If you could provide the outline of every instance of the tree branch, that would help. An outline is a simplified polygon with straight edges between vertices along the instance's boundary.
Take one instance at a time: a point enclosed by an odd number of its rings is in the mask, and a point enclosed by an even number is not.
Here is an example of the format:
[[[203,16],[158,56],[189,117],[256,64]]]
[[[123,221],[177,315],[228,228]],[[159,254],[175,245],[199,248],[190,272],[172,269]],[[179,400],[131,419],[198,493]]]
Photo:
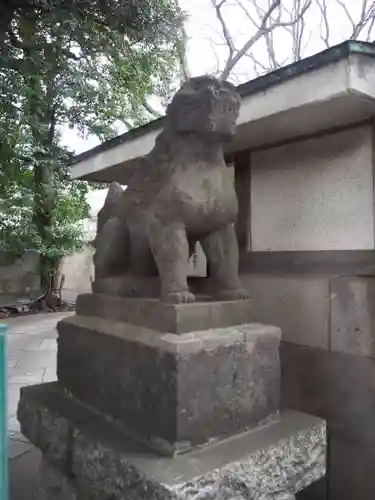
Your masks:
[[[189,79],[191,75],[188,64],[188,60],[186,54],[187,50],[187,46],[189,38],[186,31],[184,25],[182,25],[181,30],[181,40],[178,41],[177,46],[177,54],[178,56],[181,75],[181,83]]]
[[[320,25],[320,30],[321,32],[320,36],[326,47],[327,48],[331,47],[330,46],[330,28],[328,20],[327,1],[328,0],[317,0],[317,4],[320,10],[321,14],[322,22],[324,27],[324,31],[323,33],[322,25]]]
[[[265,40],[267,47],[267,51],[269,58],[271,69],[276,69],[280,67],[277,61],[276,56],[274,45],[274,41],[273,34],[272,32],[265,34]]]
[[[253,53],[248,53],[243,56],[248,58],[252,61],[254,72],[258,77],[259,75],[267,73],[270,69],[268,65],[263,64],[260,60],[255,57]],[[258,68],[259,66],[260,70]]]
[[[150,114],[154,116],[154,118],[159,118],[163,116],[162,113],[159,112],[154,108],[149,103],[145,101],[144,103],[143,101],[143,106]]]
[[[128,130],[130,130],[134,128],[134,126],[129,120],[123,119],[122,120],[123,124],[127,127]]]
[[[352,38],[354,33],[356,29],[356,26],[354,21],[344,1],[340,0],[337,0],[337,3],[341,6],[345,13],[352,27],[352,35],[349,37]]]
[[[374,5],[373,3],[367,11],[367,1],[369,0],[363,0],[361,15],[359,22],[356,24],[354,32],[352,37],[353,39],[357,39],[363,29],[374,14]]]
[[[348,8],[343,0],[336,0],[343,10],[345,12],[346,16],[350,23],[352,28],[352,32],[349,38],[352,39],[358,39],[358,38],[363,30],[369,22],[372,28],[373,23],[372,21],[375,15],[375,2],[372,2],[370,6],[368,6],[368,0],[362,0],[362,4],[360,17],[357,23],[355,21],[350,13]],[[370,38],[370,32],[368,32],[367,37]]]
[[[289,21],[281,21],[279,18],[268,26],[267,25],[268,21],[270,20],[273,13],[281,4],[281,0],[274,0],[262,19],[260,26],[256,33],[244,44],[242,48],[234,53],[233,56],[228,59],[224,68],[221,74],[221,79],[226,80],[233,68],[255,43],[264,36],[279,27],[284,27],[291,26],[300,20],[304,15],[310,6],[312,0],[307,0],[300,12],[295,18]]]
[[[305,25],[304,19],[302,16],[297,22],[292,25],[293,47],[293,60],[296,61],[300,60],[302,57],[302,42]],[[294,17],[298,17],[301,9],[301,0],[295,0],[295,3],[292,16]]]
[[[372,31],[374,27],[375,21],[375,15],[371,20],[369,24],[368,30],[367,31],[367,35],[365,41],[372,41]]]
[[[243,11],[246,16],[252,23],[256,29],[259,29],[259,25],[255,20],[246,7],[242,4],[241,0],[235,0],[239,8]]]
[[[226,4],[226,0],[221,0],[218,4],[216,0],[211,0],[211,3],[215,10],[216,16],[220,23],[222,28],[222,32],[228,48],[229,52],[229,59],[232,58],[236,50],[234,44],[233,39],[231,35],[227,25],[225,21],[221,10],[222,6]]]
[[[215,44],[211,37],[209,37],[208,40],[211,46],[213,56],[214,56],[216,63],[216,68],[213,72],[213,73],[215,76],[219,74],[220,72],[220,61],[219,57],[217,53]]]

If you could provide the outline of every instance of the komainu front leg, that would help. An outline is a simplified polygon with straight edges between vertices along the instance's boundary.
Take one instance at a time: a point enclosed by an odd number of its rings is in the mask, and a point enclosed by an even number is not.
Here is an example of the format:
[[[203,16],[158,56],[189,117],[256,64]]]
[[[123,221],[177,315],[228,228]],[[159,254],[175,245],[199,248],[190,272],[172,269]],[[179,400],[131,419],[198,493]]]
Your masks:
[[[234,300],[247,298],[249,295],[248,291],[243,287],[239,278],[238,271],[239,257],[238,244],[233,225],[228,225],[222,229],[206,237],[201,243],[209,263],[210,275],[210,279],[214,295],[226,300]]]
[[[189,252],[189,248],[185,228],[181,225],[176,223],[165,225],[159,221],[152,224],[149,231],[150,246],[157,265],[161,282],[162,300],[171,303],[183,303],[194,302],[195,298],[188,288],[187,279]]]

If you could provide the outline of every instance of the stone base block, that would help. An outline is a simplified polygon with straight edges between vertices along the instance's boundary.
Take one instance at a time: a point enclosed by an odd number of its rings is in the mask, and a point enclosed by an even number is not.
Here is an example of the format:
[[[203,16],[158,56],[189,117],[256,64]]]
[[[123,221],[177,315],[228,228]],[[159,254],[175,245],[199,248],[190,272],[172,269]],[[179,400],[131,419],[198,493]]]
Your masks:
[[[250,324],[178,335],[168,334],[124,323],[119,323],[99,318],[78,316],[63,319],[59,324],[57,372],[59,383],[81,401],[121,422],[163,454],[173,455],[214,438],[223,437],[253,426],[277,413],[279,405],[279,381],[280,377],[279,354],[280,330],[274,327],[255,324]]]
[[[96,279],[92,284],[92,290],[94,294],[103,294],[112,296],[135,297],[152,297],[159,298],[161,293],[160,281],[159,276],[143,277],[127,275],[125,276],[116,276]]]
[[[152,297],[160,300],[161,292],[160,280],[158,276],[147,276],[149,277],[133,276],[128,274],[126,275],[109,277],[96,279],[92,284],[92,292],[95,294],[101,294],[126,298],[135,297],[148,299]],[[198,298],[203,296],[210,297],[215,297],[215,286],[208,278],[201,276],[188,276],[188,286],[190,291]]]
[[[292,500],[296,493],[325,475],[326,429],[324,421],[307,415],[294,412],[284,412],[277,421],[219,442],[213,443],[173,458],[158,457],[148,448],[133,439],[119,426],[112,423],[87,408],[65,393],[56,383],[22,388],[18,414],[23,434],[43,452],[44,459],[38,500],[160,500]]]
[[[196,331],[234,326],[251,322],[252,318],[251,300],[219,301],[204,301],[187,304],[170,304],[164,303],[157,299],[148,298],[125,298],[108,295],[96,294],[83,294],[78,296],[76,306],[76,313],[81,316],[98,317],[145,327],[165,333],[181,334]]]

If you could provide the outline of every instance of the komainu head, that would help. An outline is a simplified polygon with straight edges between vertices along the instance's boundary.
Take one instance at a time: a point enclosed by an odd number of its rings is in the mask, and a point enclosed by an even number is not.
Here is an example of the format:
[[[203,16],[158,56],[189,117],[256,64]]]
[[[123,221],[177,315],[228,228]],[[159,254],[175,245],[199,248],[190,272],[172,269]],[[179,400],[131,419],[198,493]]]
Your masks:
[[[239,114],[240,104],[240,97],[237,93],[234,86],[228,82],[222,81],[210,76],[202,76],[189,79],[176,94],[167,109],[166,120],[170,129],[175,133],[180,134],[197,134],[210,136],[220,141],[230,140],[234,136],[236,128],[236,122]]]

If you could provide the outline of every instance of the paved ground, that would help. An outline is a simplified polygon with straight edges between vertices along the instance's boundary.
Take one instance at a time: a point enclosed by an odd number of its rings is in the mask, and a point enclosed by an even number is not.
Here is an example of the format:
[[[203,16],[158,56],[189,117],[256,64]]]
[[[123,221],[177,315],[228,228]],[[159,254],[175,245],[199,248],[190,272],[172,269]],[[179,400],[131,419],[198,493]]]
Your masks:
[[[19,424],[16,417],[16,413],[19,396],[20,388],[26,385],[30,385],[56,380],[56,332],[55,327],[57,322],[64,317],[73,313],[54,313],[28,316],[6,320],[10,328],[8,340],[8,429],[9,437],[10,481],[10,490],[11,500],[31,500],[36,478],[36,474],[40,458],[39,452],[20,434]]]

